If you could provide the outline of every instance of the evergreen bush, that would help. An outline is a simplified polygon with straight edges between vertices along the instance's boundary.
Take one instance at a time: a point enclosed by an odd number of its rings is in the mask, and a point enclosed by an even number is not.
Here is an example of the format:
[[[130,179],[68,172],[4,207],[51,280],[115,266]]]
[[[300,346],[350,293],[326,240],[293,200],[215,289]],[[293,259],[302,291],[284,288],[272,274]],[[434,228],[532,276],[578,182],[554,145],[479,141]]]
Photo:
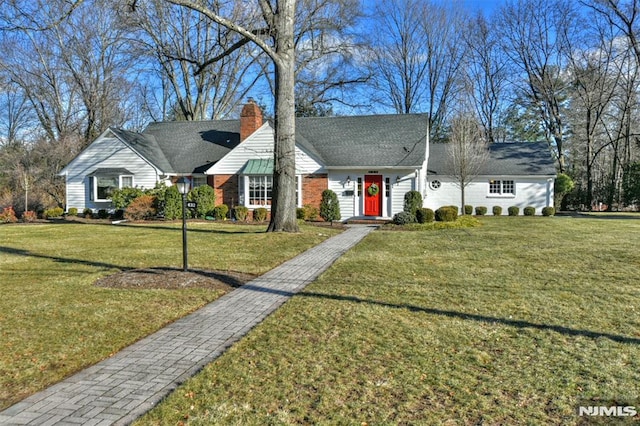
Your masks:
[[[475,212],[477,216],[482,216],[486,215],[487,211],[487,207],[483,206],[478,206],[475,208]]]
[[[304,219],[308,221],[316,221],[319,215],[319,211],[318,208],[310,204],[307,204],[303,207],[305,215]]]
[[[262,208],[256,208],[253,212],[253,220],[256,222],[264,222],[267,218],[268,214],[268,210],[265,208],[260,207]]]
[[[511,216],[518,216],[520,208],[516,206],[511,206],[509,207],[508,208],[508,215]]]
[[[64,210],[60,207],[56,207],[54,208],[46,209],[43,213],[43,215],[44,219],[59,218],[63,216],[64,212]]]
[[[90,208],[84,208],[83,211],[83,216],[86,218],[91,219],[93,216],[93,210]]]
[[[412,214],[411,213],[406,211],[401,211],[403,212],[396,213],[392,219],[394,224],[399,225],[404,225],[416,222],[416,217]]]
[[[467,215],[472,215],[473,213],[473,206],[469,205],[465,205],[464,208],[464,214]]]
[[[437,221],[446,222],[452,222],[456,220],[458,216],[458,206],[443,206],[436,210],[435,217]]]
[[[432,209],[426,208],[419,208],[416,212],[416,221],[421,224],[434,222],[435,218],[435,213]]]
[[[544,207],[542,210],[542,215],[545,216],[554,216],[555,214],[555,208],[553,207]]]
[[[535,207],[529,206],[528,206],[524,208],[523,212],[525,216],[534,216],[535,214]]]
[[[493,206],[492,211],[492,212],[494,216],[498,216],[502,215],[502,207],[500,206]]]
[[[78,214],[78,209],[74,207],[72,207],[68,209],[68,215],[71,216],[77,216]]]
[[[146,193],[141,188],[125,187],[126,188],[116,189],[112,191],[111,198],[113,207],[117,210],[120,209],[124,210],[130,205],[132,201]]]
[[[195,218],[203,218],[213,210],[215,210],[215,191],[210,185],[201,185],[191,190],[187,196],[188,200],[197,202],[197,206],[193,215]],[[226,206],[226,210],[223,218],[226,217],[226,213],[228,212],[228,207]]]
[[[225,220],[229,211],[228,205],[224,204],[220,204],[222,205],[215,206],[212,212],[214,214],[212,214],[215,220]]]
[[[182,196],[179,192],[176,186],[168,186],[164,192],[163,209],[164,217],[169,220],[174,220],[178,218],[182,218]]]
[[[417,214],[417,210],[423,206],[423,199],[421,193],[417,191],[413,190],[405,193],[404,198],[404,206],[403,211],[409,213],[415,217]]]
[[[340,209],[336,193],[329,189],[327,189],[322,192],[322,194],[319,214],[325,221],[332,222],[341,219]]]
[[[243,222],[247,221],[249,211],[247,207],[243,206],[236,206],[233,210],[235,219],[238,221]]]

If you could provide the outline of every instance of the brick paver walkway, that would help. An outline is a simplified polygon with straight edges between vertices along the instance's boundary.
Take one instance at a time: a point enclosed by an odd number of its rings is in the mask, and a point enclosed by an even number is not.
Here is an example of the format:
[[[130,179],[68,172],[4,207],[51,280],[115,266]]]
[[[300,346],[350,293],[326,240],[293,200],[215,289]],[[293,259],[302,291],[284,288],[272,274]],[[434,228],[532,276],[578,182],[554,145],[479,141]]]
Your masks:
[[[179,385],[217,357],[292,296],[313,281],[344,253],[366,236],[374,228],[366,226],[351,226],[344,232],[329,239],[195,312],[175,322],[142,340],[126,348],[112,357],[82,371],[0,412],[0,425],[127,425],[150,409]]]

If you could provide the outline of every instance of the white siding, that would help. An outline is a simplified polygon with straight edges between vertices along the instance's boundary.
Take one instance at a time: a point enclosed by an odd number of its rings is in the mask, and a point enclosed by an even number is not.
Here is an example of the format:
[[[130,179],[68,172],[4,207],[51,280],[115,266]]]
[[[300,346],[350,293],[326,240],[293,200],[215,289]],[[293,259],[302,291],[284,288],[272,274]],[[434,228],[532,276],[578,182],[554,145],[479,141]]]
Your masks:
[[[478,178],[465,188],[465,204],[473,206],[475,213],[475,207],[483,206],[488,208],[487,214],[491,215],[493,206],[499,206],[503,209],[502,214],[506,216],[508,207],[515,206],[520,207],[520,214],[523,214],[523,209],[528,206],[536,207],[536,214],[541,214],[542,207],[553,206],[553,179],[549,177],[526,177],[501,176],[497,177],[490,177]],[[460,188],[451,177],[438,177],[430,176],[429,181],[436,179],[440,181],[442,185],[437,191],[427,186],[427,196],[424,203],[425,206],[434,210],[445,205],[461,206],[461,193]],[[510,180],[515,181],[515,195],[494,196],[489,194],[489,179]]]
[[[273,129],[267,122],[264,125],[230,152],[207,171],[206,174],[211,175],[231,175],[238,174],[249,159],[273,159],[274,147],[274,134]],[[296,168],[296,174],[310,174],[322,172],[322,166],[298,147],[296,146],[295,154]]]
[[[328,188],[336,193],[339,201],[342,220],[347,220],[351,218],[360,218],[364,216],[363,194],[358,193],[358,178],[362,179],[364,190],[364,178],[365,174],[372,174],[367,170],[333,170],[328,173]],[[416,185],[415,174],[415,170],[379,170],[377,174],[382,175],[383,185],[381,189],[382,197],[382,217],[391,218],[395,214],[403,210],[405,193],[414,189]],[[390,185],[389,197],[386,196],[386,181],[388,177]],[[353,191],[353,195],[347,195],[347,191]],[[348,184],[346,183],[347,177],[352,181]]]
[[[67,208],[74,207],[81,211],[85,208],[99,209],[111,207],[109,202],[94,202],[90,200],[89,175],[98,168],[125,168],[134,174],[134,186],[145,188],[153,188],[158,180],[157,170],[117,138],[104,136],[99,138],[82,152],[65,168],[66,180]]]

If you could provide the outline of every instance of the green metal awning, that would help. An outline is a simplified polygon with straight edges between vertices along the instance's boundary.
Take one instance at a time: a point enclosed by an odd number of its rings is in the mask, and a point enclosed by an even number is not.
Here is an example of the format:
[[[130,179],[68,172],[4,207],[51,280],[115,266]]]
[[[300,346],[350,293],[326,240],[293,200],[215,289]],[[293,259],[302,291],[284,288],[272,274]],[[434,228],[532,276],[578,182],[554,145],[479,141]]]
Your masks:
[[[133,175],[135,174],[124,168],[98,168],[88,175],[91,177],[96,176],[111,177],[123,175]]]
[[[243,175],[273,175],[273,160],[269,159],[250,159],[246,164],[243,169],[241,173]]]

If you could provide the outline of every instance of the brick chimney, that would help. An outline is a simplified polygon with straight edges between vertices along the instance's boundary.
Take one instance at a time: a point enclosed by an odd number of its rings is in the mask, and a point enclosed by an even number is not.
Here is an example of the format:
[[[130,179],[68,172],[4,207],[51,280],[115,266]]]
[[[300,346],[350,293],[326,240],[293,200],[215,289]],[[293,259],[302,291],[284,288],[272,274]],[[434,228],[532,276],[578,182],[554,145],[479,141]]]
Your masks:
[[[260,108],[251,97],[242,109],[240,117],[240,142],[244,141],[249,136],[255,132],[259,128],[263,125],[263,116]]]

